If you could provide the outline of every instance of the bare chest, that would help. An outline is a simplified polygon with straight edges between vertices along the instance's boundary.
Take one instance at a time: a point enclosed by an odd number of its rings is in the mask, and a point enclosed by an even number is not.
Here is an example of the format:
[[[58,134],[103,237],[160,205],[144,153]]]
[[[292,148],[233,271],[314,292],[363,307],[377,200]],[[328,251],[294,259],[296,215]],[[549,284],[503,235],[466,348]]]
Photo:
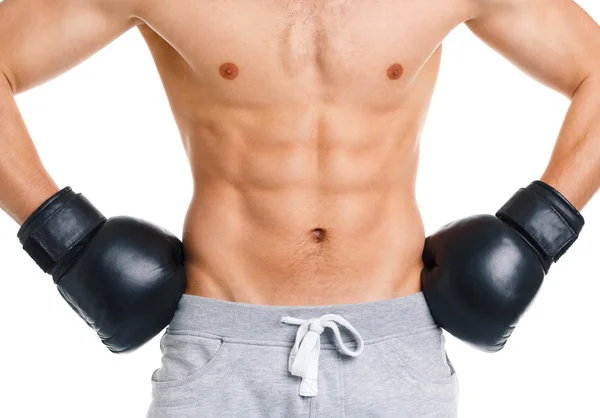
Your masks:
[[[230,99],[253,96],[257,101],[256,88],[261,85],[260,97],[269,100],[318,97],[329,100],[366,97],[370,95],[400,94],[416,79],[421,69],[449,32],[464,20],[467,13],[463,0],[201,0],[194,1],[180,0],[160,1],[152,0],[145,4],[143,20],[182,56],[204,88],[233,89],[229,94]]]

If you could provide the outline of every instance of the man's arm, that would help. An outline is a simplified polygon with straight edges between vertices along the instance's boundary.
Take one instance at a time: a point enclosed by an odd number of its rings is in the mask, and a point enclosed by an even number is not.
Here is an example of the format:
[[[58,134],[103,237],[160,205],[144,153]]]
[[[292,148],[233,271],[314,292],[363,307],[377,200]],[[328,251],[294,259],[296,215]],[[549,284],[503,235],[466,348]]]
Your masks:
[[[541,179],[558,190],[580,211],[600,187],[600,28],[589,15],[572,0],[471,0],[473,4],[473,18],[466,22],[467,26],[485,42],[525,72],[537,80],[571,99],[571,104],[546,170]]]
[[[17,107],[14,96],[59,75],[78,64],[139,23],[136,17],[137,0],[4,0],[0,6],[0,208],[20,224],[47,198],[57,192],[58,188],[44,168]]]

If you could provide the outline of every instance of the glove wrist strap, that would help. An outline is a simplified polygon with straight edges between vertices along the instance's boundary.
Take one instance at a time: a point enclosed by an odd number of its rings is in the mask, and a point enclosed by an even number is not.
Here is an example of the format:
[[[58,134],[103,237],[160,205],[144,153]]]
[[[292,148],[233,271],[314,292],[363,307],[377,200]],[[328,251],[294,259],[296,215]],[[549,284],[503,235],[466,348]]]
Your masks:
[[[52,274],[56,280],[62,276],[83,245],[91,238],[93,232],[107,220],[82,194],[75,194],[70,187],[66,187],[45,201],[22,225],[17,235],[24,249],[44,272]]]
[[[551,186],[540,181],[534,181],[528,186],[517,191],[505,205],[501,207],[496,216],[517,230],[534,248],[540,257],[547,273],[552,263],[557,261],[564,254],[577,238],[584,225],[584,219],[577,209],[561,194]]]

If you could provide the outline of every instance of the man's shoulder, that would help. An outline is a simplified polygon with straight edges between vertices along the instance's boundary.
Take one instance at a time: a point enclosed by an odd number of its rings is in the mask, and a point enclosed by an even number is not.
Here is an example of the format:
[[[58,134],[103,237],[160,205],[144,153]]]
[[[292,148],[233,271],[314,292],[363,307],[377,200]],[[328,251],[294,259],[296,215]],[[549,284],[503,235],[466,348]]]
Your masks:
[[[518,6],[537,5],[545,3],[550,3],[560,1],[567,2],[571,2],[574,0],[466,0],[470,2],[473,7],[478,8],[500,8]]]
[[[559,2],[573,2],[573,0],[465,0],[469,2],[471,13],[470,19],[475,20],[480,17],[488,16],[506,11],[514,10],[520,8],[526,8],[531,6],[535,7],[545,4],[543,3],[549,4]]]
[[[139,14],[147,1],[141,0],[84,0],[91,5],[104,9],[106,12],[116,14],[122,16],[135,17],[139,17]]]

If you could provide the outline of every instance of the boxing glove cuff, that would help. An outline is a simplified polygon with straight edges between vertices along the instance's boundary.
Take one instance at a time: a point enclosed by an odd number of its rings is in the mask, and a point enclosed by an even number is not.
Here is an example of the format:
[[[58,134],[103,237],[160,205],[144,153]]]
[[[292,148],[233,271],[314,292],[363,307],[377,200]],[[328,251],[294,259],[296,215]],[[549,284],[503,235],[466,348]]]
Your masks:
[[[94,231],[107,220],[82,194],[75,194],[70,187],[66,187],[48,199],[28,217],[19,230],[17,235],[24,249],[44,272],[51,274],[54,278],[55,283],[60,279],[80,250],[90,239]]]
[[[505,205],[501,207],[496,216],[518,231],[536,251],[547,273],[552,263],[557,261],[564,254],[577,238],[584,225],[584,219],[577,209],[561,194],[551,186],[541,181],[534,181],[528,186],[517,191]]]

